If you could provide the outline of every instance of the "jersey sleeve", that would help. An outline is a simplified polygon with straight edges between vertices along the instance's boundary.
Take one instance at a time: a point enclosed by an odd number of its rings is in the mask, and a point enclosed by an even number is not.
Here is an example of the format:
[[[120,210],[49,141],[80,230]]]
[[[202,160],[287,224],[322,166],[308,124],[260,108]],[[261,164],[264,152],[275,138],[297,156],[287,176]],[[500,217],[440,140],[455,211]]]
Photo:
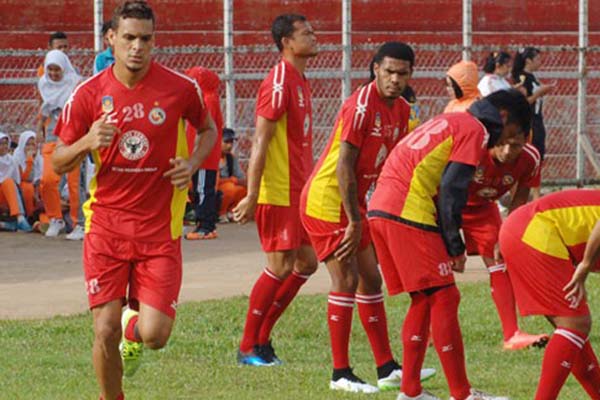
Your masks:
[[[188,100],[182,116],[193,126],[197,129],[203,126],[207,116],[207,109],[203,100],[202,93],[200,88],[195,81],[191,81],[193,86],[189,86],[189,91]]]
[[[455,140],[453,144],[450,156],[449,161],[475,166],[477,166],[482,156],[482,152],[486,149],[487,141],[487,133],[482,126],[475,126],[475,127],[464,129],[460,129],[455,135]]]
[[[82,88],[75,90],[65,105],[55,128],[54,134],[60,138],[64,144],[70,145],[77,141],[87,133],[94,121],[94,113],[92,105],[93,101],[92,94]]]
[[[260,116],[271,121],[278,121],[287,110],[289,97],[290,95],[288,85],[286,85],[285,68],[285,64],[281,63],[272,69],[266,79],[262,82],[258,93],[256,105],[256,117]]]
[[[340,120],[342,124],[341,141],[345,141],[360,149],[365,137],[368,133],[368,128],[370,124],[371,109],[367,106],[363,106],[357,101],[355,96],[351,96],[343,105],[340,115]],[[360,96],[358,98],[360,101]]]
[[[518,183],[530,188],[539,187],[541,183],[541,158],[539,153],[535,147],[528,145],[524,145],[523,150],[524,156],[528,158],[527,169]]]

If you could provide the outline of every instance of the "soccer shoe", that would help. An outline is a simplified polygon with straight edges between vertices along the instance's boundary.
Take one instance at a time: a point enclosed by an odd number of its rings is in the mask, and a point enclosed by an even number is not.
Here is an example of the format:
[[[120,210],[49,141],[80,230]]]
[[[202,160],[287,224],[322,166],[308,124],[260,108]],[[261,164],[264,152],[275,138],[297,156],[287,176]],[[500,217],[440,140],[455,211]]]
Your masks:
[[[65,222],[61,219],[52,218],[50,221],[47,231],[45,232],[45,236],[48,237],[56,237],[64,230],[65,226]]]
[[[330,382],[330,389],[334,390],[338,390],[355,393],[367,393],[367,394],[380,392],[378,388],[367,383],[362,380],[355,375],[353,373],[351,368],[347,368],[342,370],[335,370],[331,381]]]
[[[84,229],[81,225],[76,225],[72,231],[64,237],[68,240],[83,240],[85,234]]]
[[[17,221],[16,226],[18,231],[23,232],[31,232],[33,229],[26,219],[23,218],[21,221]]]
[[[272,348],[271,340],[267,344],[261,345],[256,345],[254,348],[254,353],[262,359],[268,363],[270,363],[273,365],[280,365],[284,363],[276,356],[273,346]]]
[[[470,391],[471,394],[467,398],[466,400],[511,400],[507,397],[490,395],[475,389],[471,388]],[[450,397],[450,400],[455,400],[454,397]]]
[[[197,230],[188,233],[184,236],[188,240],[209,240],[218,238],[218,234],[217,234],[216,230],[211,232],[206,232],[202,230]]]
[[[244,353],[238,350],[237,357],[237,361],[239,365],[257,366],[262,367],[266,367],[274,365],[266,361],[259,356],[253,351],[246,353]]]
[[[422,393],[417,396],[414,397],[408,396],[403,393],[401,393],[397,396],[396,400],[441,400],[441,399],[427,391],[423,391]]]
[[[384,391],[399,390],[401,385],[402,375],[402,368],[393,370],[390,374],[379,379],[378,380],[377,384],[380,391]],[[422,382],[428,380],[436,374],[436,370],[433,368],[423,368],[420,372],[420,381]]]
[[[133,376],[138,369],[141,363],[141,358],[143,351],[143,343],[131,341],[125,338],[125,331],[130,319],[138,314],[139,312],[126,308],[122,315],[121,321],[122,331],[122,338],[119,347],[120,352],[123,364],[123,370],[124,376],[129,377]]]
[[[549,336],[545,334],[533,335],[518,331],[508,340],[504,341],[503,348],[505,350],[518,350],[526,348],[531,346],[536,347],[543,348],[547,343],[549,339]]]

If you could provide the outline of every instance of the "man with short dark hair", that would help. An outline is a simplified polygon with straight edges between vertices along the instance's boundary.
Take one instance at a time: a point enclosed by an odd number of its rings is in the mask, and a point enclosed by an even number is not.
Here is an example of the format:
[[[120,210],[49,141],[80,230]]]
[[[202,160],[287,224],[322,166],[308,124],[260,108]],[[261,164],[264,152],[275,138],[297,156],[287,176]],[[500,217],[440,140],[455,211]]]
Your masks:
[[[318,54],[316,38],[313,29],[304,16],[291,14],[277,16],[272,25],[272,35],[275,43],[282,54],[282,61],[275,65],[260,86],[256,108],[256,126],[248,170],[248,192],[233,211],[235,220],[243,224],[255,217],[261,245],[267,256],[267,266],[255,284],[250,295],[246,321],[238,355],[238,363],[248,365],[270,365],[280,362],[274,353],[270,340],[270,333],[275,323],[309,277],[317,269],[317,262],[308,237],[300,221],[299,210],[300,193],[313,165],[312,144],[312,111],[310,86],[304,75],[307,61]]]
[[[111,46],[108,39],[112,24],[112,20],[108,20],[103,23],[102,29],[103,43],[105,47],[105,50],[97,54],[94,61],[93,69],[93,73],[96,74],[114,63],[115,61]]]
[[[91,183],[90,198],[83,207],[86,217],[83,258],[86,289],[94,323],[93,363],[104,400],[124,399],[122,388],[122,375],[131,376],[138,368],[143,347],[158,349],[165,346],[173,328],[182,275],[181,238],[188,185],[192,175],[209,153],[216,137],[214,124],[203,103],[201,90],[194,80],[152,61],[151,54],[155,38],[154,12],[145,1],[127,1],[115,9],[109,39],[114,50],[116,64],[79,85],[65,106],[56,128],[59,138],[52,160],[55,171],[60,174],[72,169],[91,153],[96,165],[96,173]],[[186,120],[197,129],[194,151],[189,151],[185,129]],[[122,313],[122,306],[127,299],[130,306]]]

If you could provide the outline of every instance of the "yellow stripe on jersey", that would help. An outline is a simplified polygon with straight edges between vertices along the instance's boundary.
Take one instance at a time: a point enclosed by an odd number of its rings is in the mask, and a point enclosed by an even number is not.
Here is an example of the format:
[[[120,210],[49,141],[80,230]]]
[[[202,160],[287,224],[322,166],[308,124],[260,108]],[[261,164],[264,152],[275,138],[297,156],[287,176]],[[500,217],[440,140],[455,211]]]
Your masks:
[[[83,204],[82,209],[85,219],[85,225],[84,229],[85,233],[90,233],[92,215],[93,215],[92,205],[97,201],[96,197],[97,183],[97,177],[99,172],[101,168],[102,162],[98,151],[94,149],[91,153],[94,162],[95,168],[94,175],[90,181],[89,188],[90,196],[88,200]]]
[[[173,186],[173,193],[170,206],[171,216],[171,222],[170,226],[171,232],[171,238],[174,240],[178,238],[182,235],[183,225],[183,219],[188,190],[187,187],[181,190]],[[187,159],[189,158],[189,152],[186,135],[185,123],[183,119],[180,119],[178,126],[177,142],[176,147],[176,157],[181,157]]]
[[[454,137],[450,136],[440,143],[421,160],[414,169],[410,185],[400,217],[407,220],[430,226],[437,226],[435,218],[436,212],[436,208],[432,199],[437,193],[443,171],[448,161],[452,148]]]
[[[552,209],[535,214],[523,234],[522,241],[540,252],[559,258],[567,260],[570,258],[566,246],[573,246],[587,242],[592,229],[600,218],[600,206],[593,206],[581,206],[560,208]]]
[[[337,165],[339,157],[341,141],[341,135],[343,127],[343,121],[341,119],[335,132],[334,138],[327,155],[317,173],[312,180],[307,196],[306,214],[311,217],[330,222],[340,222],[341,218],[341,207],[342,199],[339,190],[339,183],[337,177]]]
[[[266,160],[260,185],[258,203],[279,206],[290,206],[290,177],[287,126],[287,112],[276,122],[275,133],[268,146]]]

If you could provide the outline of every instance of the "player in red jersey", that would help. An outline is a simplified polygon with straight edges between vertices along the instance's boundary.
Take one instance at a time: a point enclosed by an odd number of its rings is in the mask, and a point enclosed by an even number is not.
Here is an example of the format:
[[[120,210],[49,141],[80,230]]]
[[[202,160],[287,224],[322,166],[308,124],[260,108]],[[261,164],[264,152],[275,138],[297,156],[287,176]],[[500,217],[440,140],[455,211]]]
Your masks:
[[[378,259],[390,294],[410,293],[411,304],[405,319],[402,332],[403,350],[402,392],[397,399],[438,399],[434,395],[424,392],[420,382],[420,371],[427,348],[428,331],[430,324],[435,346],[446,376],[452,398],[456,400],[501,399],[472,390],[466,375],[464,352],[458,317],[459,292],[454,282],[453,271],[462,271],[466,260],[465,247],[460,235],[462,209],[467,202],[468,187],[482,154],[486,148],[528,130],[530,121],[529,107],[524,96],[516,90],[500,91],[474,103],[467,112],[440,115],[422,125],[400,142],[386,160],[369,204],[369,224]]]
[[[165,345],[171,333],[181,281],[181,254],[180,241],[189,179],[210,151],[216,137],[214,125],[204,106],[200,89],[192,79],[153,62],[151,58],[155,27],[153,10],[143,1],[128,1],[116,8],[112,18],[113,29],[110,40],[115,56],[115,64],[78,86],[63,110],[56,129],[60,138],[53,156],[53,167],[60,175],[76,166],[91,152],[97,171],[90,185],[90,198],[83,207],[86,216],[83,258],[87,294],[94,321],[93,363],[104,400],[123,399],[122,375],[132,375],[139,365],[142,348],[158,349]],[[198,133],[197,144],[190,156],[185,133],[185,119],[194,125]],[[127,296],[129,305],[121,317],[121,310]]]
[[[299,210],[300,194],[303,186],[312,169],[312,112],[310,87],[304,75],[307,61],[318,53],[314,31],[304,16],[291,14],[277,16],[272,25],[273,38],[282,55],[282,60],[272,69],[260,86],[256,108],[256,125],[248,171],[248,193],[233,210],[235,220],[242,224],[255,217],[262,248],[267,255],[267,266],[256,282],[249,297],[249,305],[243,334],[238,353],[238,363],[248,365],[268,365],[280,363],[271,345],[270,334],[273,326],[308,278],[317,269],[317,261],[308,237],[301,224]]]
[[[358,89],[344,102],[327,145],[302,192],[300,209],[303,225],[308,233],[319,260],[326,263],[331,277],[331,288],[328,300],[328,319],[334,368],[330,389],[356,392],[377,392],[378,388],[367,384],[355,375],[350,367],[348,351],[354,303],[357,302],[360,318],[369,339],[377,367],[379,389],[399,389],[402,370],[393,357],[389,342],[381,279],[366,220],[366,194],[375,181],[389,152],[408,131],[410,105],[400,96],[413,70],[414,52],[410,46],[397,42],[388,42],[379,48],[371,65],[371,81]]]
[[[498,236],[502,219],[500,215],[496,201],[513,187],[515,188],[509,208],[509,213],[527,202],[529,196],[530,188],[540,186],[540,156],[535,147],[526,143],[529,132],[524,132],[496,144],[489,152],[485,152],[481,159],[469,188],[469,198],[462,214],[462,227],[468,256],[480,254],[490,274],[491,293],[501,321],[504,338],[503,349],[510,350],[521,349],[532,345],[542,346],[549,340],[547,335],[533,335],[519,331],[514,298],[511,283],[501,256],[498,250]]]
[[[567,190],[551,194],[517,209],[503,223],[500,233],[500,245],[510,276],[521,315],[544,315],[555,328],[554,332],[545,351],[540,378],[535,397],[536,400],[549,400],[556,399],[570,372],[574,374],[591,399],[600,399],[600,366],[589,341],[591,326],[591,315],[586,299],[585,281],[589,272],[598,272],[600,268],[600,190]]]

